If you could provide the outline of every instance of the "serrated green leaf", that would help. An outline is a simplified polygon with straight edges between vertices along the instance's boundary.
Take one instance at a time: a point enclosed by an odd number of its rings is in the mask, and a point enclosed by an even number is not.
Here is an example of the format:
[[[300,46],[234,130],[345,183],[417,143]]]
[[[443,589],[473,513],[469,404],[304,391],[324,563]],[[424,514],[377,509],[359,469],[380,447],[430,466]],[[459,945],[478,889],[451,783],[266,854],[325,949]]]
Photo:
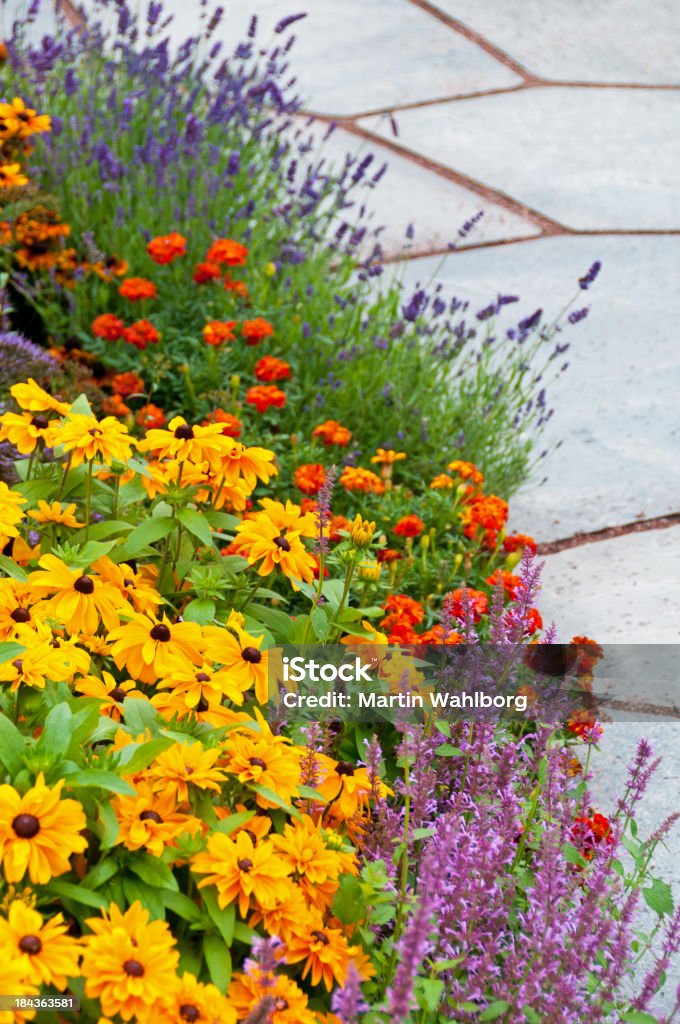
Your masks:
[[[479,1022],[496,1020],[507,1012],[509,1005],[506,1000],[495,1000],[486,1007],[479,1017]]]
[[[658,1024],[658,1018],[646,1012],[637,1010],[632,1010],[624,1012],[619,1019],[627,1024]]]
[[[588,863],[586,859],[576,847],[566,842],[562,848],[562,853],[564,860],[571,864],[581,867],[585,867]]]
[[[342,924],[352,924],[362,919],[365,915],[365,908],[362,898],[362,885],[358,878],[348,874],[341,875],[340,884],[335,894],[332,905],[333,913]]]
[[[461,749],[450,744],[442,744],[434,750],[440,756],[465,756],[464,752]]]
[[[216,613],[216,605],[214,601],[209,599],[197,599],[191,601],[183,610],[182,614],[184,620],[204,625],[210,624],[214,620]]]
[[[664,916],[668,914],[672,914],[674,909],[674,902],[671,887],[665,882],[659,879],[653,879],[651,885],[642,889],[642,894],[645,901],[650,908],[660,916]]]
[[[419,978],[417,984],[420,998],[418,999],[423,1008],[434,1014],[440,1003],[444,989],[444,983],[441,979],[423,978]]]

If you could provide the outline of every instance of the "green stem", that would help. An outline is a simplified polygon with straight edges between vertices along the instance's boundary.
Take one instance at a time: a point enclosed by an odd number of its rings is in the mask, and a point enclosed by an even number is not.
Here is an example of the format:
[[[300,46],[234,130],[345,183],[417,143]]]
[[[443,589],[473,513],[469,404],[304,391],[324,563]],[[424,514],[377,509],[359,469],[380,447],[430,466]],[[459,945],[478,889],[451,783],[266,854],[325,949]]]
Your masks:
[[[255,581],[251,586],[249,590],[243,603],[238,610],[241,615],[248,606],[255,595],[260,585],[260,581],[257,577]]]
[[[359,552],[355,551],[351,560],[347,567],[346,572],[342,596],[332,620],[329,629],[329,642],[332,638],[333,630],[337,627],[339,619],[344,609],[350,589],[352,579]]]
[[[89,460],[86,488],[86,503],[85,516],[86,520],[85,527],[85,542],[89,539],[90,522],[91,498],[92,488],[93,466],[93,462]]]

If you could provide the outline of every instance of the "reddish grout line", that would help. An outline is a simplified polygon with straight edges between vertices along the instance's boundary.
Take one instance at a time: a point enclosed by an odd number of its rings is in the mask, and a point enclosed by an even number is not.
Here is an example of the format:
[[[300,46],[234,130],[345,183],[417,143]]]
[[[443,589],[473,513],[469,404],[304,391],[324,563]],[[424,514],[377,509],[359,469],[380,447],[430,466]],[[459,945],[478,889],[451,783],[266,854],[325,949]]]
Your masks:
[[[636,714],[667,718],[674,720],[680,719],[680,709],[674,706],[670,707],[648,703],[643,701],[629,701],[613,698],[605,698],[601,705],[600,710],[605,713],[599,716],[603,721],[607,721],[606,714],[607,708],[622,711],[629,713]]]
[[[492,202],[536,225],[544,235],[567,234],[569,230],[560,223],[498,190],[484,184],[458,171],[454,170],[413,151],[391,140],[377,136],[352,120],[320,118],[322,120],[330,120],[351,134],[386,148],[422,167],[477,194],[488,202]]]
[[[674,527],[680,525],[680,511],[652,518],[639,520],[634,522],[606,528],[586,533],[579,533],[567,538],[551,542],[539,544],[537,549],[538,555],[547,555],[552,554],[591,543],[595,543],[630,534]]]
[[[443,12],[427,0],[410,0],[410,2],[475,44],[500,63],[519,76],[527,82],[534,82],[538,77],[504,51],[490,42],[487,38],[457,19]]]

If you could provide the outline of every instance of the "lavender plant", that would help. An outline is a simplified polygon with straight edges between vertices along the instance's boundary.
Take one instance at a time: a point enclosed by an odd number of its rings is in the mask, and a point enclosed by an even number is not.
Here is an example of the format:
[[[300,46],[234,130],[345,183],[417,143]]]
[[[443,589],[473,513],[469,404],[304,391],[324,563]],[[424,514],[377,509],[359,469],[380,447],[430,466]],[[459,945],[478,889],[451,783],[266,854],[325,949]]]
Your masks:
[[[502,296],[476,313],[458,300],[418,286],[411,295],[383,265],[378,236],[364,216],[367,197],[386,171],[371,154],[352,157],[333,169],[324,156],[322,132],[302,116],[289,61],[297,17],[282,20],[269,46],[259,41],[254,17],[247,40],[228,53],[219,38],[222,9],[201,5],[197,35],[171,47],[162,4],[152,2],[139,19],[124,0],[95,0],[84,25],[32,43],[28,20],[17,21],[9,43],[6,89],[25,96],[53,117],[53,131],[36,149],[30,172],[55,199],[72,232],[69,241],[84,259],[93,249],[128,262],[130,274],[149,275],[145,240],[175,229],[188,237],[188,260],[199,261],[216,235],[229,235],[248,245],[249,316],[266,316],[274,323],[277,351],[295,367],[287,406],[275,423],[283,452],[292,433],[303,445],[320,419],[333,418],[352,426],[359,449],[404,448],[413,454],[409,469],[417,477],[436,472],[447,458],[466,458],[481,465],[490,487],[508,495],[526,476],[537,434],[550,417],[539,353],[558,373],[564,347],[540,312],[521,317],[517,326],[492,331],[496,316],[511,300]],[[251,371],[250,353],[241,354],[242,366],[209,365],[200,332],[205,319],[204,302],[189,275],[172,270],[161,290],[157,321],[168,356],[151,399],[167,410],[202,416],[226,397],[229,373]],[[125,305],[110,286],[90,274],[71,294],[53,280],[34,301],[56,340],[92,349],[91,321],[102,311],[121,313]],[[138,369],[135,350],[117,356],[101,345],[94,349],[119,371]]]

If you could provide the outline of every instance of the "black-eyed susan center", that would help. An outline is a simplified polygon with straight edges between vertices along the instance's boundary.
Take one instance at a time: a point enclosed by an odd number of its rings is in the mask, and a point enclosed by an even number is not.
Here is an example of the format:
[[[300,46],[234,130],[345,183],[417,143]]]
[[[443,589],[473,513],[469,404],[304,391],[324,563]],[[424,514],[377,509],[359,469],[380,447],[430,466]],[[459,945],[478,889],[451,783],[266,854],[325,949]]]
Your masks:
[[[200,1011],[194,1004],[182,1004],[179,1009],[179,1015],[182,1020],[192,1024],[200,1019]]]
[[[81,594],[88,595],[94,593],[94,582],[88,575],[83,575],[76,578],[73,585],[74,589]]]
[[[35,935],[30,934],[24,936],[19,940],[18,947],[21,952],[32,956],[40,953],[42,949],[42,943],[39,937]]]
[[[143,977],[145,973],[145,969],[142,963],[135,959],[128,959],[123,964],[123,970],[129,977],[139,978]]]
[[[287,553],[290,552],[291,548],[290,544],[285,535],[281,534],[273,539],[273,543],[281,550]]]
[[[162,824],[163,820],[161,816],[156,811],[152,810],[146,810],[139,814],[139,821],[151,821],[157,824]]]
[[[31,617],[29,611],[24,608],[18,607],[11,612],[10,616],[14,622],[19,623],[19,624],[29,622]]]
[[[170,641],[171,637],[171,632],[168,626],[163,623],[158,623],[150,630],[150,637],[155,641],[166,643]]]
[[[243,660],[252,664],[259,664],[262,659],[262,654],[258,649],[252,646],[247,646],[242,650],[241,655]]]
[[[40,830],[40,821],[35,815],[23,813],[16,816],[12,822],[12,827],[15,833],[19,838],[26,839],[31,839],[35,837]]]
[[[194,431],[192,426],[188,424],[181,424],[174,430],[174,435],[177,439],[184,440],[190,440],[194,438]]]

